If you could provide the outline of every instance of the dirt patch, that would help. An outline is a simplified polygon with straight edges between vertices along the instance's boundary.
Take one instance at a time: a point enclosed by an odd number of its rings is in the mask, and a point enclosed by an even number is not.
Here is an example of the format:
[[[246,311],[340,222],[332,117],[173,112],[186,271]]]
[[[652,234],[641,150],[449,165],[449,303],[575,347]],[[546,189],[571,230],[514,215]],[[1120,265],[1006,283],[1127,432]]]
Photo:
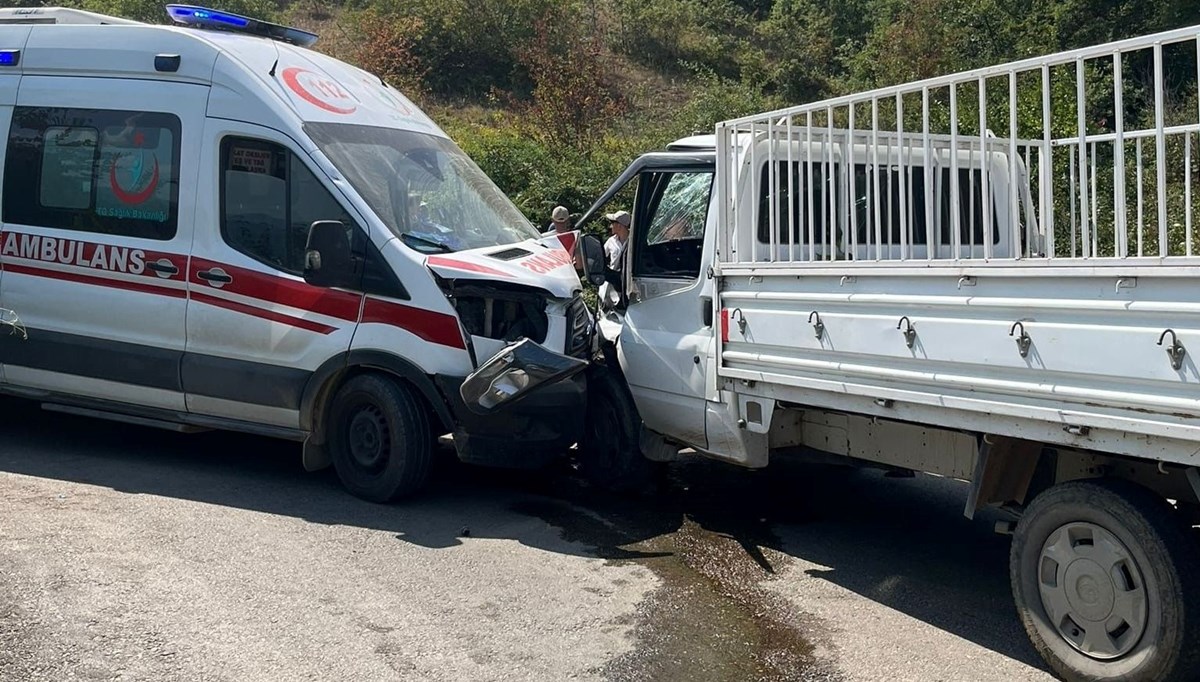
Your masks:
[[[11,679],[31,679],[43,677],[49,666],[44,656],[40,655],[38,642],[44,639],[41,625],[30,611],[20,602],[18,596],[29,588],[17,582],[22,574],[11,557],[0,554],[0,670]]]

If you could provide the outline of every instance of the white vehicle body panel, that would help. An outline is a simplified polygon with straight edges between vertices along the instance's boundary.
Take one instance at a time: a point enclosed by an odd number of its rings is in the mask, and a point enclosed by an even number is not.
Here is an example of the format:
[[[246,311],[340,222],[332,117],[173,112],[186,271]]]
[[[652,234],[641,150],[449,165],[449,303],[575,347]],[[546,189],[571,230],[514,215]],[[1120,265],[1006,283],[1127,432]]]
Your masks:
[[[374,75],[306,48],[235,32],[142,24],[70,9],[0,9],[0,24],[0,49],[20,58],[0,65],[0,183],[8,146],[21,143],[45,156],[44,141],[9,140],[15,108],[48,107],[46,117],[68,110],[174,115],[179,119],[177,228],[170,238],[124,236],[93,224],[27,224],[4,217],[0,227],[0,304],[15,309],[31,332],[27,344],[0,337],[0,390],[65,402],[101,401],[100,410],[142,410],[149,419],[229,426],[300,438],[312,433],[320,395],[354,363],[416,382],[435,416],[450,422],[458,383],[507,340],[470,334],[448,292],[453,282],[470,279],[485,296],[493,285],[532,293],[543,307],[545,338],[534,339],[553,351],[580,353],[579,279],[572,267],[571,242],[530,236],[526,241],[470,251],[432,255],[403,242],[319,147],[309,126],[335,123],[359,125],[361,130],[418,133],[433,146],[452,144],[444,132],[409,100]],[[373,282],[354,289],[327,288],[306,283],[299,265],[268,261],[229,236],[231,229],[269,244],[287,238],[288,254],[304,253],[308,222],[276,232],[255,232],[283,213],[266,211],[280,182],[288,186],[286,216],[323,196],[338,212],[315,208],[316,220],[344,219]],[[155,169],[147,189],[119,195],[132,203],[97,215],[116,218],[158,219],[140,208],[146,197],[162,197],[159,158],[138,140],[127,157],[104,151],[108,138],[72,143],[69,130],[87,125],[65,120],[39,124],[95,158],[63,172],[86,174],[82,204],[63,210],[96,212],[99,172],[126,172],[139,184]],[[227,182],[243,192],[240,216],[265,216],[269,219],[228,227]],[[583,381],[557,394],[578,402],[582,413]],[[489,254],[517,247],[529,253],[502,262]],[[137,114],[124,123],[131,135],[140,131]],[[287,171],[261,171],[282,158]],[[537,436],[559,448],[549,428]],[[236,168],[224,159],[230,154],[243,160]],[[254,156],[257,148],[282,156]],[[504,201],[497,189],[488,200]]]
[[[748,321],[744,334],[733,328],[722,353],[721,375],[731,387],[747,380],[796,388],[779,396],[802,396],[806,405],[839,409],[843,396],[979,412],[989,424],[985,432],[1018,436],[1026,419],[1051,422],[1057,432],[1043,435],[1046,441],[1131,454],[1145,453],[1143,436],[1200,442],[1200,405],[1195,389],[1200,377],[1193,362],[1175,371],[1157,340],[1166,327],[1186,338],[1200,330],[1194,279],[1139,276],[1137,289],[1117,289],[1114,277],[979,277],[970,295],[960,293],[957,276],[933,272],[917,276],[858,276],[856,282],[843,284],[841,275],[763,276],[725,276],[722,305],[740,311]],[[1091,439],[1067,431],[1068,426],[1125,433],[1126,443],[1092,444]],[[1032,341],[1028,356],[1023,358],[1009,330],[1019,320]],[[896,324],[906,315],[918,335],[910,350]],[[806,317],[817,310],[826,328],[819,341]],[[884,416],[895,413],[872,403],[868,411]],[[1176,454],[1175,462],[1196,464],[1196,454],[1181,461]]]
[[[440,276],[467,281],[473,280],[505,282],[542,289],[560,298],[569,298],[579,286],[578,277],[574,270],[572,253],[557,236],[537,240],[527,240],[519,243],[440,255],[430,255],[425,262],[429,268]],[[574,236],[567,241],[574,246]]]
[[[193,193],[179,191],[178,224],[173,236],[165,241],[17,224],[4,224],[0,250],[5,272],[3,296],[8,307],[21,311],[26,325],[47,335],[39,345],[21,344],[17,347],[24,354],[5,360],[13,382],[21,381],[22,367],[39,371],[38,388],[68,391],[72,385],[66,373],[54,372],[42,353],[68,354],[67,363],[92,363],[93,378],[120,382],[122,377],[143,380],[142,387],[159,390],[145,394],[152,407],[177,410],[185,408],[182,388],[169,371],[184,349],[183,329],[188,300],[181,275],[187,266],[195,209]],[[177,116],[183,133],[178,141],[181,159],[200,155],[200,132],[207,86],[136,81],[121,84],[119,108],[133,110],[155,110]],[[96,101],[113,97],[111,81],[64,76],[24,76],[16,104],[23,107],[52,107],[75,110],[96,108]],[[180,164],[178,175],[180,187],[195,187],[199,167],[195,164]],[[171,264],[175,274],[155,273],[146,264],[160,261]],[[132,385],[119,392],[128,402]],[[96,355],[81,352],[91,346]]]
[[[1014,103],[1019,86],[1041,85],[1042,80],[1015,76],[1156,47],[1164,42],[1194,43],[1194,28],[801,106],[717,124],[716,136],[687,138],[670,147],[682,158],[713,151],[716,175],[699,282],[679,292],[674,310],[704,305],[701,283],[711,281],[713,327],[671,317],[632,280],[619,341],[620,361],[647,426],[681,444],[749,466],[762,466],[772,446],[804,443],[803,424],[772,425],[786,410],[847,412],[1193,466],[1200,463],[1200,374],[1191,347],[1200,342],[1200,282],[1191,231],[1192,187],[1179,188],[1170,201],[1187,201],[1188,239],[1170,242],[1166,225],[1169,175],[1161,151],[1157,162],[1115,154],[1118,173],[1098,173],[1085,161],[1108,149],[1176,143],[1193,153],[1200,121],[1133,131],[1086,136],[1052,139],[1049,129],[1018,138],[1016,125],[978,138],[932,125],[927,112],[922,127],[878,113],[912,99],[1008,74]],[[657,395],[686,369],[678,358],[651,348],[702,347],[711,372],[676,401]],[[1070,156],[1070,184],[1045,181],[1048,159]],[[1121,199],[1128,190],[1128,216],[1097,213],[1095,196]],[[702,400],[708,417],[704,436],[694,435],[695,405]],[[697,333],[711,343],[693,344]],[[1054,114],[1046,100],[1045,121]]]

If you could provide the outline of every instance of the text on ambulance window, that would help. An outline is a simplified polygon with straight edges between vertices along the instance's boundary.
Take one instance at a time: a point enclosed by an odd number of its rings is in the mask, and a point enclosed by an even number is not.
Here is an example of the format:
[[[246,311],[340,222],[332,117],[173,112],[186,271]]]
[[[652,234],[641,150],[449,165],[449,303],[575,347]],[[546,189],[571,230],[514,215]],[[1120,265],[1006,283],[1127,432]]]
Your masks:
[[[16,107],[9,136],[3,190],[3,221],[11,223],[160,240],[172,239],[177,231],[179,182],[178,177],[180,122],[175,115],[164,113],[37,107]]]
[[[227,244],[252,258],[277,269],[295,274],[302,274],[309,226],[316,221],[340,221],[353,231],[355,222],[296,155],[279,145],[265,141],[230,137],[223,140],[221,147],[221,227],[223,237]]]

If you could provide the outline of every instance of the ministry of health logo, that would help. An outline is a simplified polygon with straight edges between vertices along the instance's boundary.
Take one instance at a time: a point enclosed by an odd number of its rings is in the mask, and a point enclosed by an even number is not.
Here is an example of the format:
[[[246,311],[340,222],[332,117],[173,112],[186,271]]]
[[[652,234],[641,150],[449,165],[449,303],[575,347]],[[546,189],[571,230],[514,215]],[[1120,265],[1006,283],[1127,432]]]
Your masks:
[[[110,168],[109,179],[111,190],[118,200],[124,204],[134,206],[145,203],[154,193],[158,186],[160,169],[157,155],[143,148],[145,141],[144,133],[137,131],[133,137],[134,150],[117,152],[114,156]]]

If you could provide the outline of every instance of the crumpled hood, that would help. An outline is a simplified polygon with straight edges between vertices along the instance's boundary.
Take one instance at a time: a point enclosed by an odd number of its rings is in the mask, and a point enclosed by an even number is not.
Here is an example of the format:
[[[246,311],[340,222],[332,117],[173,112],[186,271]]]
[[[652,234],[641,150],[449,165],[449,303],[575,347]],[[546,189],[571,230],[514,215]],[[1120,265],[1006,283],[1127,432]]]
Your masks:
[[[558,298],[572,298],[581,288],[580,280],[574,268],[574,249],[578,236],[576,232],[559,235],[552,235],[507,245],[445,254],[434,254],[427,257],[426,264],[434,273],[446,279],[490,281],[523,285],[543,289]]]

